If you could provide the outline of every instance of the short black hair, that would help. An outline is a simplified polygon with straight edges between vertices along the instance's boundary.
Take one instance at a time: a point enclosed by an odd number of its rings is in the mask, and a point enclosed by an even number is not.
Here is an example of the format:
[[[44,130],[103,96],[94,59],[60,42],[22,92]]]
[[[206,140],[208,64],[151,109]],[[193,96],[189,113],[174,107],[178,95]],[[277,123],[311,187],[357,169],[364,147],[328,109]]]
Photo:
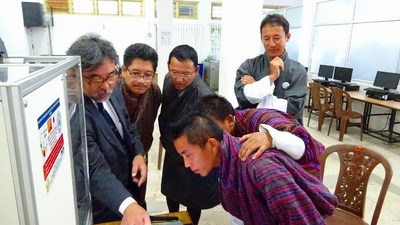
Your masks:
[[[223,130],[212,120],[206,116],[199,114],[191,114],[186,116],[180,120],[176,123],[172,125],[172,136],[174,140],[184,135],[186,135],[189,143],[193,145],[197,145],[204,148],[209,138],[214,138],[221,143],[223,136]]]
[[[265,25],[273,25],[282,26],[286,36],[289,32],[289,29],[290,25],[286,18],[282,15],[278,14],[268,14],[262,21],[260,27],[260,33],[262,36],[262,30]]]
[[[199,101],[197,101],[193,108],[193,113],[198,113],[217,120],[222,122],[230,115],[234,116],[235,114],[235,110],[230,102],[225,98],[221,96],[217,95],[210,95],[202,97]]]
[[[156,72],[156,71],[158,64],[158,55],[155,49],[154,49],[148,45],[143,43],[135,43],[126,48],[124,55],[123,64],[127,67],[131,64],[133,60],[138,59],[144,60],[145,61],[149,61],[152,63],[154,72]]]
[[[198,56],[196,50],[192,47],[188,45],[184,44],[185,45],[181,45],[177,46],[170,52],[168,60],[168,63],[169,65],[172,58],[173,57],[175,57],[178,61],[182,61],[189,60],[193,62],[194,67],[197,67],[198,63]]]

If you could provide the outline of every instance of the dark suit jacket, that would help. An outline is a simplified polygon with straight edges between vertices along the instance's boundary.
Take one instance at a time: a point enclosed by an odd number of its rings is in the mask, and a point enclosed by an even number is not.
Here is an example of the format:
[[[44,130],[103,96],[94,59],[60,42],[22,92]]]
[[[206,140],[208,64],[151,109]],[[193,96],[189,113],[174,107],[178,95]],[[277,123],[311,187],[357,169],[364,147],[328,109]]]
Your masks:
[[[101,223],[121,219],[121,215],[118,211],[120,204],[128,197],[137,195],[138,188],[136,183],[132,181],[131,175],[132,161],[134,157],[139,154],[144,154],[143,147],[140,141],[139,135],[134,124],[130,122],[125,106],[123,98],[119,90],[116,88],[111,96],[110,101],[121,122],[124,135],[123,139],[124,143],[121,143],[115,135],[91,99],[85,96],[85,113],[87,141],[89,164],[90,190],[92,198],[92,203],[94,223]],[[79,148],[78,143],[74,143],[74,149]]]

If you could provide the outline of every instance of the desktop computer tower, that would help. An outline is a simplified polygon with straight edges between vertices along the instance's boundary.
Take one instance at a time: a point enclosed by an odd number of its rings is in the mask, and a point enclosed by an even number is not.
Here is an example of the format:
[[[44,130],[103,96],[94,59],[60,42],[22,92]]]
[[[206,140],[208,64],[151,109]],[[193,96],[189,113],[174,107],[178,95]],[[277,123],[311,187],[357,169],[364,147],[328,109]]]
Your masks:
[[[372,98],[382,100],[391,100],[400,101],[400,94],[394,93],[381,93],[367,90],[366,92],[366,96]]]
[[[366,90],[368,91],[366,91],[366,96],[372,98],[382,100],[388,100],[388,94],[379,93],[371,91]]]
[[[346,86],[344,86],[344,90],[347,91],[359,91],[360,86],[356,84],[350,84]]]
[[[360,86],[354,83],[348,83],[334,82],[330,82],[328,86],[331,87],[336,87],[344,90],[345,91],[359,91]]]
[[[394,101],[399,102],[400,102],[400,92],[399,94],[395,94],[393,98]]]
[[[219,84],[219,62],[204,62],[204,71],[203,80],[213,91],[218,92]]]

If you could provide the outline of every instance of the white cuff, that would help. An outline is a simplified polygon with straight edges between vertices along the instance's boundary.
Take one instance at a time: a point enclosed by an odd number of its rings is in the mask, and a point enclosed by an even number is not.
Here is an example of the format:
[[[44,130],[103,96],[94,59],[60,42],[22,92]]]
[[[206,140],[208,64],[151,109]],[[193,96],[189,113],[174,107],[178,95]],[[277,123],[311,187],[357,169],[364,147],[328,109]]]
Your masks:
[[[274,83],[270,84],[269,76],[266,76],[260,80],[250,84],[245,85],[243,89],[244,92],[243,92],[248,101],[253,104],[256,104],[263,100],[263,99],[269,95],[272,95],[275,87]]]
[[[137,203],[136,202],[132,197],[129,197],[127,198],[123,201],[119,207],[119,211],[123,216],[124,212],[129,205],[133,203]]]
[[[257,108],[264,108],[275,109],[283,112],[287,112],[287,105],[288,103],[286,99],[277,98],[277,97],[272,95],[270,96],[269,96],[263,100],[258,103]]]
[[[272,138],[272,146],[284,152],[294,159],[299,160],[303,155],[305,151],[305,145],[302,139],[293,134],[292,134],[288,132],[276,130],[276,129],[268,125],[264,124],[260,124],[259,129],[262,132],[268,131]]]

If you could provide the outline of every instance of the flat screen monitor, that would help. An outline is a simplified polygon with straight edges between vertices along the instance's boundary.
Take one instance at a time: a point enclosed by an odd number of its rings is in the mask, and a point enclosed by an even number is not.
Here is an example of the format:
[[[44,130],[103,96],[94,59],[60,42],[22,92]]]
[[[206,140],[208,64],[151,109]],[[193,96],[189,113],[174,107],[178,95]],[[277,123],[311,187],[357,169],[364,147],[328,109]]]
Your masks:
[[[352,68],[338,67],[336,66],[334,70],[334,73],[333,78],[342,82],[343,83],[347,82],[351,82],[353,69]]]
[[[377,72],[373,85],[377,87],[381,87],[385,89],[386,90],[393,89],[397,89],[398,83],[399,85],[400,74],[396,73],[385,72],[381,71],[377,71]]]
[[[324,77],[326,81],[327,80],[330,79],[333,77],[334,66],[326,65],[321,65],[319,66],[318,77]]]

